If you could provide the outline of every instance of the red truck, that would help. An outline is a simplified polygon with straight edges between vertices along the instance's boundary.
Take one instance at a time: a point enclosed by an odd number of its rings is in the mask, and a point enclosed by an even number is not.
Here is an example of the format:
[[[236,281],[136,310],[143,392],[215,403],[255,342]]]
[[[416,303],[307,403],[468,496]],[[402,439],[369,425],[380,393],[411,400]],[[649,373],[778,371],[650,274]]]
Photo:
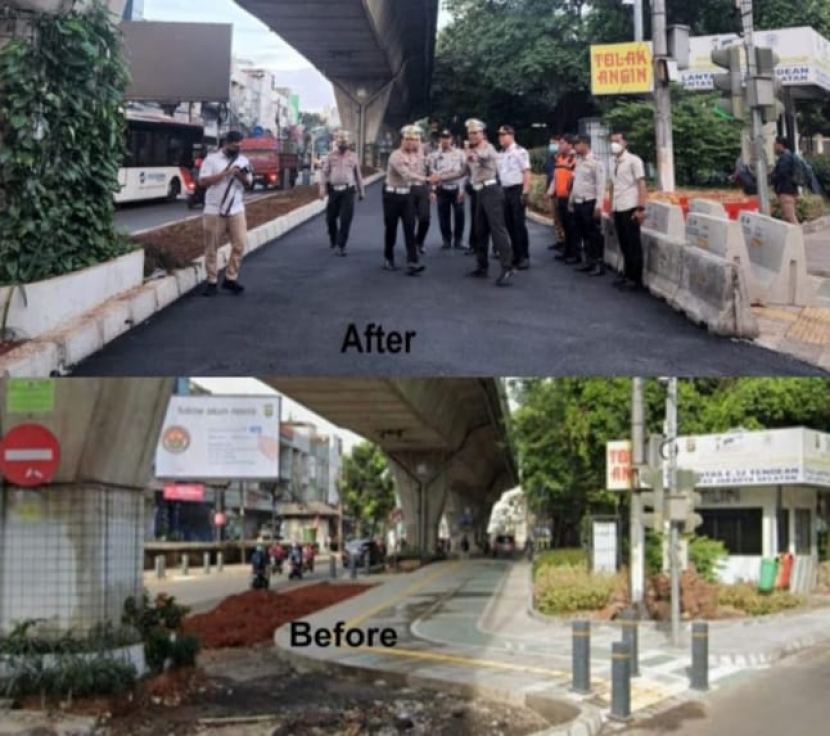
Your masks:
[[[256,138],[249,138],[242,141],[241,146],[241,151],[251,162],[253,169],[254,185],[260,184],[265,188],[278,188],[287,189],[295,184],[299,169],[299,156],[295,153],[289,153],[280,150],[280,143],[276,138],[267,136]]]

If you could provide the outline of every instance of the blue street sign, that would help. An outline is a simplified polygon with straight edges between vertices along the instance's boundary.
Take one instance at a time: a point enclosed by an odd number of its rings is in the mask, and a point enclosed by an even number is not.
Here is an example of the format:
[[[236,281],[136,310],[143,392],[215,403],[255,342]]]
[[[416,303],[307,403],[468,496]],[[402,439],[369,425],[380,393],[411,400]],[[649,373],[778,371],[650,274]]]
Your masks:
[[[255,126],[257,127],[254,127],[252,133],[252,137],[256,138],[263,137],[265,132],[263,127],[259,126]]]

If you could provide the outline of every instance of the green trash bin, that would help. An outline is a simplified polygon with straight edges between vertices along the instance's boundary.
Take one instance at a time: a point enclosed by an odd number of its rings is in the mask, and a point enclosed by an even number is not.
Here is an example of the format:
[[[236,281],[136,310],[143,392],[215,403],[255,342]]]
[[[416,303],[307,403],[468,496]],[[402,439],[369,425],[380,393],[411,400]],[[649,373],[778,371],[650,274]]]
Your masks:
[[[778,558],[767,558],[762,560],[758,590],[763,593],[770,593],[774,590],[778,572],[779,564]]]

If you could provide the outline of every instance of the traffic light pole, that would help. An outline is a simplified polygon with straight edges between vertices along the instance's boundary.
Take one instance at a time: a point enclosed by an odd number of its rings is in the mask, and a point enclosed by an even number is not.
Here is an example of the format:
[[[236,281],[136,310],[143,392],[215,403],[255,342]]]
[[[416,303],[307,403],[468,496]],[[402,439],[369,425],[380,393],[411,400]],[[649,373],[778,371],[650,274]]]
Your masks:
[[[668,450],[667,479],[666,487],[670,498],[675,497],[678,491],[677,474],[677,394],[678,378],[669,378],[666,405],[666,423],[665,432]],[[679,523],[672,518],[670,527],[669,560],[671,575],[671,604],[672,638],[673,646],[680,646],[680,567],[678,555],[679,539]]]
[[[645,469],[645,434],[643,384],[643,378],[632,378],[632,465],[632,484],[630,496],[630,554],[631,600],[632,605],[636,610],[640,611],[644,601],[645,573],[645,540],[642,497],[640,492],[641,484],[641,475]]]
[[[763,111],[758,107],[752,107],[751,112],[751,132],[753,153],[755,160],[755,169],[758,191],[760,212],[765,215],[770,215],[771,209],[768,182],[768,171],[764,141],[764,134]],[[744,41],[747,57],[748,76],[750,80],[755,80],[758,71],[754,43],[753,0],[740,0],[740,4]]]
[[[675,176],[672,127],[672,105],[670,83],[668,76],[668,45],[666,15],[666,0],[653,0],[652,11],[652,37],[654,58],[655,110],[656,137],[658,177],[660,190],[664,192],[673,192],[675,188]]]

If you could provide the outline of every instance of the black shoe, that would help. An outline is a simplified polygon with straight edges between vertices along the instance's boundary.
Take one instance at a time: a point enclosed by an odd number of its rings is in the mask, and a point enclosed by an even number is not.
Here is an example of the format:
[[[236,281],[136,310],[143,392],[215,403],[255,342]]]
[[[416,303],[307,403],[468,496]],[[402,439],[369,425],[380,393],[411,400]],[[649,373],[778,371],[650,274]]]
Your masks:
[[[454,249],[463,249],[464,247],[462,243],[460,242],[456,242],[453,246]]]
[[[209,297],[216,296],[218,293],[218,288],[216,283],[207,283],[202,291],[202,296]]]
[[[244,292],[244,287],[235,280],[231,280],[225,279],[222,284],[222,288],[226,290],[231,291],[233,294],[238,295]]]
[[[525,258],[520,260],[513,266],[519,270],[528,270],[530,267],[530,263],[529,259]]]
[[[645,290],[644,285],[633,281],[626,281],[624,285],[621,288],[622,291],[631,292],[641,292]]]
[[[450,243],[443,243],[441,247],[441,250],[447,250],[451,249],[452,245],[451,247]]]
[[[466,249],[464,254],[467,256],[471,256],[476,255],[476,251],[471,248],[467,248],[469,249]]]
[[[467,274],[468,277],[477,278],[488,278],[488,272],[486,269],[476,268],[475,270],[468,273]]]
[[[563,259],[563,262],[567,265],[575,265],[580,263],[581,262],[579,258],[574,256],[568,256]]]
[[[600,276],[604,276],[606,272],[604,265],[596,264],[593,269],[588,275],[594,277]]]
[[[546,248],[549,250],[555,250],[559,249],[559,244],[560,243],[556,242],[552,244],[551,244]]]
[[[337,246],[335,242],[331,242],[330,244],[330,248],[333,250],[336,249]]]
[[[515,271],[512,269],[505,269],[501,274],[497,280],[496,279],[495,285],[502,287],[511,286],[512,284],[512,279],[515,275]]]
[[[398,270],[393,260],[385,260],[383,264],[383,269],[387,271],[394,271]]]
[[[563,253],[559,253],[561,254],[554,256],[554,260],[562,262],[563,262],[570,257]]]
[[[574,270],[578,272],[582,272],[587,273],[594,270],[594,264],[586,263],[575,268]]]
[[[413,276],[421,273],[425,270],[425,266],[418,264],[407,264],[406,275]]]
[[[417,248],[420,255],[425,255],[425,246],[423,245],[418,245]]]
[[[626,284],[627,280],[625,276],[618,275],[611,284],[616,288],[621,288]]]
[[[347,255],[345,246],[343,246],[339,248],[338,256],[345,257]]]

